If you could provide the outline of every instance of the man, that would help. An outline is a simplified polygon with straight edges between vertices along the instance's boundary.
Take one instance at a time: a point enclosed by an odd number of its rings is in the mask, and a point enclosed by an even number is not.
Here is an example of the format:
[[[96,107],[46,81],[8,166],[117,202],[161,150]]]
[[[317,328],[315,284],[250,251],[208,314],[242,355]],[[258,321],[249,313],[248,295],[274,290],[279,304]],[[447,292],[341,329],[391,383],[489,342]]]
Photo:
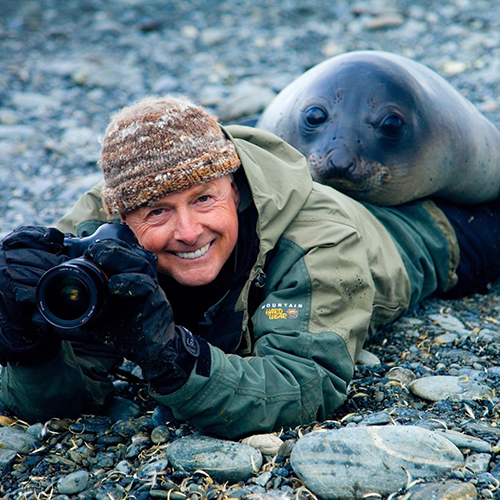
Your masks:
[[[268,431],[328,418],[344,400],[356,359],[366,339],[378,326],[395,321],[410,307],[430,295],[458,289],[460,294],[475,291],[498,276],[499,246],[484,248],[477,231],[498,243],[498,209],[487,207],[462,209],[426,201],[391,209],[366,206],[311,180],[305,159],[295,150],[268,132],[237,126],[224,129],[205,111],[183,98],[146,99],[115,115],[105,134],[100,162],[105,180],[81,198],[59,224],[59,230],[85,237],[110,218],[126,223],[135,234],[140,244],[157,256],[157,271],[152,259],[120,240],[99,240],[83,253],[108,275],[109,300],[101,317],[83,326],[96,340],[97,347],[62,341],[36,311],[35,288],[41,273],[66,260],[63,234],[54,228],[22,228],[4,238],[0,256],[0,340],[3,365],[2,392],[5,403],[16,413],[30,421],[96,411],[105,404],[113,390],[108,371],[124,357],[138,363],[155,399],[171,408],[178,418],[187,420],[208,433],[232,438],[253,432]],[[459,243],[466,254],[459,263]],[[478,224],[464,225],[473,218]]]

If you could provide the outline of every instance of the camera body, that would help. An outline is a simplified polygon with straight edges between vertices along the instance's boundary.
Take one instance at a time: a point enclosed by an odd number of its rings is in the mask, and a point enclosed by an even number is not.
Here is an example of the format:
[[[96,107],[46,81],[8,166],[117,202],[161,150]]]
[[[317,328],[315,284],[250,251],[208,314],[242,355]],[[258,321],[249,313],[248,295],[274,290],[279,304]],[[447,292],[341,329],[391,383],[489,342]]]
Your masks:
[[[75,329],[97,318],[105,308],[108,297],[107,283],[108,278],[101,268],[91,261],[82,257],[84,253],[93,243],[107,239],[121,240],[133,246],[139,252],[143,252],[145,257],[150,259],[153,254],[140,247],[134,234],[126,224],[105,223],[91,236],[80,238],[71,236],[64,239],[64,253],[71,259],[47,271],[41,278],[38,284],[36,293],[38,309],[46,321],[61,329]]]

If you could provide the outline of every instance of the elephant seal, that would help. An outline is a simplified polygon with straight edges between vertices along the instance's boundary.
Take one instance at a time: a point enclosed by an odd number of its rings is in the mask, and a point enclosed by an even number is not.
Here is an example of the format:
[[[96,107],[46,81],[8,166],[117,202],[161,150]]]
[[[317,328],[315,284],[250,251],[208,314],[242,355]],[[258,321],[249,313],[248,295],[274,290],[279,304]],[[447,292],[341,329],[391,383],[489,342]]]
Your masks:
[[[381,205],[395,205],[424,197],[437,197],[463,204],[478,203],[498,198],[500,189],[500,132],[466,99],[439,75],[425,66],[403,56],[379,51],[355,51],[336,56],[310,69],[280,92],[263,113],[256,125],[278,135],[306,156],[314,179],[336,188],[357,199]]]

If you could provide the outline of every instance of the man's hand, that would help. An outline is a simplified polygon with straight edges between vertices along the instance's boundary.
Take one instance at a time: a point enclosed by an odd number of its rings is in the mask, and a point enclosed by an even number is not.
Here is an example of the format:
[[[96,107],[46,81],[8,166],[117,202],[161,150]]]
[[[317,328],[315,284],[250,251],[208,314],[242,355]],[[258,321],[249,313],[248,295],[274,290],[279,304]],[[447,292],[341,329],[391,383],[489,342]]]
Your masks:
[[[58,229],[32,226],[24,226],[13,231],[0,242],[0,363],[5,365],[7,362],[28,365],[38,364],[53,358],[57,355],[60,349],[60,340],[51,332],[52,328],[41,318],[36,306],[36,288],[39,280],[46,271],[68,259],[64,254],[64,235]]]
[[[180,386],[188,378],[199,352],[198,342],[191,333],[181,327],[175,327],[172,310],[163,290],[159,286],[156,273],[156,255],[118,240],[102,240],[91,245],[84,254],[85,258],[91,260],[101,268],[109,278],[108,285],[110,298],[103,314],[85,328],[104,343],[110,344],[119,354],[141,366],[144,377],[156,387],[163,386]]]

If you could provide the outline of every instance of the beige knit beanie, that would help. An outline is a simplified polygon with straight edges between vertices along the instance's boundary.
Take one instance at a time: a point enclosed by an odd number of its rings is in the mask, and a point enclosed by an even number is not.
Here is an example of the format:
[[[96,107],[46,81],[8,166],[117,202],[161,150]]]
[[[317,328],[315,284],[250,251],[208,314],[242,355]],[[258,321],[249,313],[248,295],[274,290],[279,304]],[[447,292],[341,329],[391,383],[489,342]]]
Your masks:
[[[100,163],[104,175],[105,185],[102,191],[104,207],[108,215],[123,213],[145,205],[151,204],[165,196],[234,172],[241,164],[233,144],[224,134],[216,119],[184,97],[168,97],[162,98],[146,98],[132,106],[124,108],[114,116],[107,129],[103,140]]]

